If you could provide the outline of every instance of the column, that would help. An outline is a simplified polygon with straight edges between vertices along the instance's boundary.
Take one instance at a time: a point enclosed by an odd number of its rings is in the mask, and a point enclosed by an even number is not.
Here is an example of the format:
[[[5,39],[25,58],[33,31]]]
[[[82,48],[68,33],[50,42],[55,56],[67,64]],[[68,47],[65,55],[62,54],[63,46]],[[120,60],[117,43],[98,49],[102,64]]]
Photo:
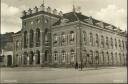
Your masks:
[[[24,55],[22,55],[22,63],[20,64],[24,65]]]
[[[44,54],[45,53],[40,53],[40,64],[43,64]]]
[[[33,65],[36,65],[36,61],[37,55],[36,53],[33,57]]]
[[[29,65],[30,58],[31,57],[27,56],[27,65]]]

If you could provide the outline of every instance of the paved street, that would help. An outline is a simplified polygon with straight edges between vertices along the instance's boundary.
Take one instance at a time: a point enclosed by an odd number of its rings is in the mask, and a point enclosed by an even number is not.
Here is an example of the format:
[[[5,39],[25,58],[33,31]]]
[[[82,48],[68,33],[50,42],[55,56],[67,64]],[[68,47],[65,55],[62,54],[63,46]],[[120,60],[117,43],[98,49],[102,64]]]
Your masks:
[[[87,68],[83,69],[83,71],[72,69],[74,68],[50,68],[44,67],[44,68],[39,67],[33,68],[28,67],[24,68],[21,67],[17,68],[2,68],[1,71],[1,82],[4,83],[126,83],[127,77],[127,68],[125,67],[103,67],[98,69],[92,68]]]

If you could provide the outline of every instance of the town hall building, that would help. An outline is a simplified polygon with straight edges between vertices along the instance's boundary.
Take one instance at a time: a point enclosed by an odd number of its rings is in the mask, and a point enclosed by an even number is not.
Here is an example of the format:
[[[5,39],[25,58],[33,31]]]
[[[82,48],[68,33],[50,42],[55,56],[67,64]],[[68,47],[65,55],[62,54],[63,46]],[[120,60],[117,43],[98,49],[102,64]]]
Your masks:
[[[13,51],[14,57],[13,55],[14,64],[20,66],[49,66],[53,65],[62,66],[73,66],[77,63],[79,64],[83,64],[83,66],[93,66],[97,65],[102,66],[122,66],[126,65],[127,47],[127,37],[126,39],[127,33],[125,32],[111,24],[97,20],[95,18],[83,15],[81,12],[78,12],[74,10],[68,13],[63,13],[62,11],[58,11],[49,7],[45,7],[43,3],[39,8],[36,6],[32,9],[28,9],[28,11],[23,11],[21,19],[22,19],[22,26],[21,31],[18,32],[13,35]]]

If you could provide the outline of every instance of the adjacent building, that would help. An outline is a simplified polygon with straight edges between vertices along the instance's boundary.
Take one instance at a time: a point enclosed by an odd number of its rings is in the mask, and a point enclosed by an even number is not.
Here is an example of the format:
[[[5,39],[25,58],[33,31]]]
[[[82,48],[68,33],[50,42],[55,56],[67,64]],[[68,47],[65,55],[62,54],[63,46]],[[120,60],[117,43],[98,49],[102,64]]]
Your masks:
[[[8,33],[2,34],[0,36],[0,45],[1,43],[0,48],[1,48],[0,51],[0,66],[12,66],[13,62],[13,37],[14,33],[12,32]]]
[[[102,66],[109,66],[126,65],[127,47],[126,48],[127,43],[126,32],[118,28],[113,25],[97,20],[91,17],[86,16],[81,13],[74,10],[73,11],[68,13],[64,13],[61,11],[58,12],[55,8],[53,10],[49,7],[45,7],[43,3],[40,7],[41,8],[34,7],[34,10],[30,9],[27,11],[23,11],[21,19],[22,19],[22,29],[13,36],[13,43],[14,49],[13,47],[14,56],[13,61],[14,59],[14,64],[21,66],[42,66],[49,65],[74,66],[76,63],[85,65],[89,66],[93,66],[97,65]]]

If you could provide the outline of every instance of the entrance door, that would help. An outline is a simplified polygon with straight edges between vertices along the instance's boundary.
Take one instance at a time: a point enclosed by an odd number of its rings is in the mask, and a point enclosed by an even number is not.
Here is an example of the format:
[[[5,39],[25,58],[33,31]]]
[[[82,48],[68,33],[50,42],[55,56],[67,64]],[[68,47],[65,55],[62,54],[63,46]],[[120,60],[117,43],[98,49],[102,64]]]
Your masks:
[[[46,50],[45,53],[45,62],[48,61],[48,50]]]
[[[11,66],[12,64],[12,57],[13,56],[9,55],[7,57],[7,66]]]

